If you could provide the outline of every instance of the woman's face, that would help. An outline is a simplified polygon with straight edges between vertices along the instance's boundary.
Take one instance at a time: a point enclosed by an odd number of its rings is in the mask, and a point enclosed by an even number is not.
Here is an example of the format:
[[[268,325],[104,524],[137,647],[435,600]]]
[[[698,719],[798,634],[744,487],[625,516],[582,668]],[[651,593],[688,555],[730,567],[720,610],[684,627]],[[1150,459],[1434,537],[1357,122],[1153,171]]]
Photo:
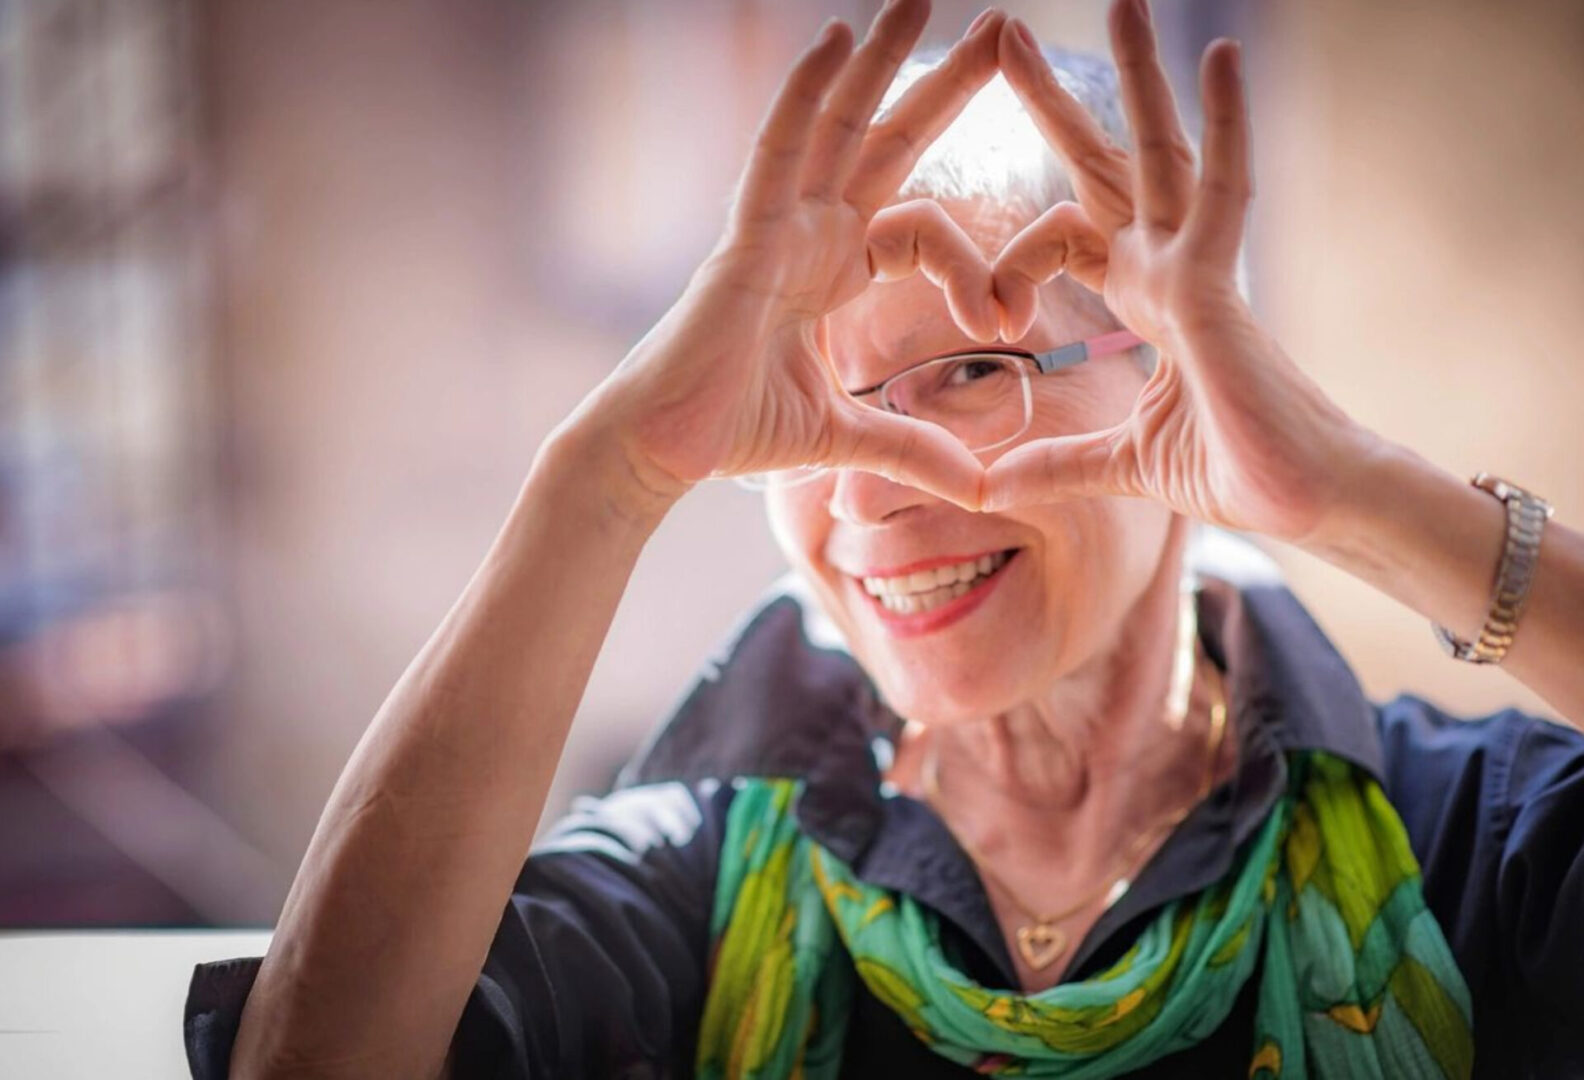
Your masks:
[[[1036,698],[1053,683],[1117,642],[1123,622],[1160,562],[1171,514],[1150,500],[1113,497],[1077,499],[997,513],[973,513],[917,489],[866,472],[832,470],[805,484],[766,493],[772,530],[786,558],[805,577],[892,709],[905,718],[926,723],[948,723],[990,716]],[[939,288],[919,275],[897,282],[876,284],[831,316],[830,348],[844,387],[870,386],[915,362],[978,345],[953,323]],[[1035,404],[1030,428],[1015,443],[979,454],[985,464],[1031,438],[1104,430],[1126,417],[1146,378],[1131,354],[1118,354],[1031,379]],[[1101,305],[1076,284],[1060,279],[1042,291],[1041,317],[1019,347],[1038,352],[1114,329]],[[924,588],[926,583],[909,572],[975,563],[969,579],[941,586],[924,601],[892,602],[898,607],[940,606],[910,614],[889,611],[870,589]],[[976,222],[972,213],[954,214],[977,239],[999,245],[1007,229],[992,218]]]

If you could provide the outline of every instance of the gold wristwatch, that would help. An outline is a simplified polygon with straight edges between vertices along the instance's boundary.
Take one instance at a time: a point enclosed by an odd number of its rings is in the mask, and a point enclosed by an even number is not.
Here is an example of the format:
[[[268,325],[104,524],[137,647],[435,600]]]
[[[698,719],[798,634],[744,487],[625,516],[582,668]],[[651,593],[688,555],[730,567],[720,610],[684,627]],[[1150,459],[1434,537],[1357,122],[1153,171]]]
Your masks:
[[[1475,663],[1499,664],[1511,646],[1534,576],[1538,560],[1540,538],[1546,521],[1552,517],[1554,509],[1546,500],[1516,485],[1481,471],[1471,480],[1472,484],[1503,502],[1507,513],[1506,536],[1487,619],[1478,640],[1472,643],[1460,640],[1439,624],[1432,624],[1437,637],[1452,658]]]

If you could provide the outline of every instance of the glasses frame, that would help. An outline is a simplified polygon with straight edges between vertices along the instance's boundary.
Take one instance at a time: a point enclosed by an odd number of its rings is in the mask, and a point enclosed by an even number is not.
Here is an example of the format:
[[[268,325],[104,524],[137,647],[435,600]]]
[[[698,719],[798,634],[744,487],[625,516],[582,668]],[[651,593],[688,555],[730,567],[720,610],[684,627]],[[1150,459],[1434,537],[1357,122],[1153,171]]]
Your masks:
[[[960,350],[922,360],[869,387],[848,393],[856,399],[878,394],[882,403],[887,400],[886,391],[890,385],[922,368],[946,361],[977,356],[1013,357],[1027,361],[1034,366],[1033,374],[1046,375],[1075,366],[1089,360],[1128,351],[1148,344],[1144,339],[1128,330],[1118,330],[1073,342],[1040,353],[1013,347],[983,347]],[[803,466],[766,473],[745,474],[731,477],[738,486],[754,491],[794,487],[814,480],[829,469],[825,466]],[[976,453],[999,447],[1018,438],[1027,431],[1032,415],[1032,401],[1028,391],[1028,370],[1024,368],[1025,418],[1019,431],[999,441],[972,451]],[[779,477],[773,481],[764,479],[772,476]]]

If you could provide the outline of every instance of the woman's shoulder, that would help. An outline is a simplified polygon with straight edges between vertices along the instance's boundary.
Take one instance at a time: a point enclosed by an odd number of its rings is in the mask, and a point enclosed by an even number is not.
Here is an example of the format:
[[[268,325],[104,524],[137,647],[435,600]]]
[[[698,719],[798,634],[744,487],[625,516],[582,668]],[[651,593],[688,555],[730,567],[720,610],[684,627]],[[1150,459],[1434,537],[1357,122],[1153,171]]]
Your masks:
[[[1584,921],[1558,914],[1584,910],[1584,731],[1512,707],[1478,716],[1458,716],[1416,695],[1405,694],[1375,707],[1383,746],[1384,792],[1399,814],[1421,868],[1422,890],[1468,981],[1476,1006],[1476,1040],[1487,1059],[1541,1062],[1531,1075],[1577,1075],[1584,1064],[1584,1030],[1570,1019],[1577,1002],[1584,999]]]
[[[1483,715],[1457,715],[1416,694],[1404,694],[1375,707],[1382,746],[1382,789],[1400,817],[1420,866],[1426,897],[1443,921],[1482,941],[1500,924],[1503,906],[1517,901],[1515,871],[1522,877],[1530,902],[1560,888],[1564,878],[1584,868],[1584,732],[1512,707]]]
[[[1472,858],[1499,857],[1515,844],[1533,841],[1531,825],[1536,818],[1557,814],[1577,814],[1573,821],[1584,827],[1584,731],[1512,707],[1482,715],[1457,715],[1418,695],[1405,693],[1374,707],[1382,749],[1383,789],[1404,820],[1416,850],[1445,851],[1456,838]],[[1572,837],[1571,854],[1577,855],[1583,836]]]
[[[665,780],[618,787],[604,795],[576,795],[566,812],[556,820],[535,843],[529,855],[543,857],[568,854],[596,855],[631,865],[654,860],[676,862],[679,858],[710,862],[738,784],[709,778],[691,781]]]
[[[1398,793],[1411,803],[1445,801],[1479,794],[1479,800],[1490,812],[1510,814],[1562,783],[1584,783],[1584,731],[1542,716],[1509,707],[1484,715],[1456,715],[1420,695],[1405,693],[1375,707],[1388,794]]]

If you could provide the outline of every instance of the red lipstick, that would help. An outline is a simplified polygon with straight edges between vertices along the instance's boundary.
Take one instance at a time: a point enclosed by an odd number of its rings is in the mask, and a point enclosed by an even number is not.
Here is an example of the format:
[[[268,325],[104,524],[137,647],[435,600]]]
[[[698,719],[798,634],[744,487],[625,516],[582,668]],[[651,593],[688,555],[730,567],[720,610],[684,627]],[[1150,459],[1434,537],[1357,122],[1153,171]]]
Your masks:
[[[897,577],[923,570],[932,570],[941,566],[954,565],[977,560],[986,555],[994,556],[1010,549],[997,548],[964,555],[933,557],[894,567],[871,568],[858,571],[853,576],[861,578],[870,577]]]
[[[962,595],[928,611],[904,614],[887,609],[879,598],[869,594],[858,579],[853,579],[852,585],[892,636],[898,638],[911,638],[938,631],[964,618],[987,600],[1015,561],[1018,553],[1015,549],[1001,566]],[[958,558],[933,560],[910,565],[907,572],[968,561],[968,556]],[[894,571],[888,574],[871,574],[865,576],[899,576],[904,571]]]

